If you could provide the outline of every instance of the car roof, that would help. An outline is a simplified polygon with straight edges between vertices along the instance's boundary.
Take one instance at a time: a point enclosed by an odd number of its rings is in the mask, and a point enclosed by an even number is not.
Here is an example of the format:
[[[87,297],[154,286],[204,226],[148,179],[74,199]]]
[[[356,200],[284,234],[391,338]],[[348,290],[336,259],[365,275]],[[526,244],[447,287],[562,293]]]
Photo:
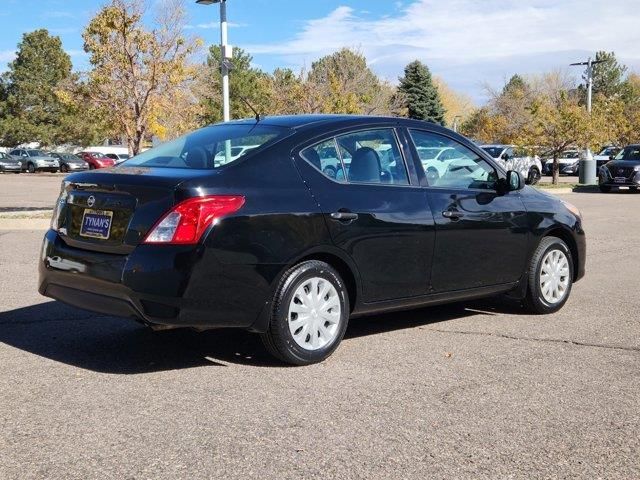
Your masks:
[[[414,125],[417,126],[427,123],[431,125],[437,125],[432,123],[418,120],[409,119],[405,117],[392,117],[386,116],[364,115],[330,114],[299,114],[295,115],[265,116],[261,118],[259,122],[264,125],[285,127],[293,129],[300,129],[311,126],[318,126],[329,123],[336,124],[343,124],[347,125],[355,123],[385,123],[392,122],[396,123],[401,122],[408,126]],[[228,123],[232,124],[253,124],[256,122],[255,118],[247,118],[245,119],[233,120]]]

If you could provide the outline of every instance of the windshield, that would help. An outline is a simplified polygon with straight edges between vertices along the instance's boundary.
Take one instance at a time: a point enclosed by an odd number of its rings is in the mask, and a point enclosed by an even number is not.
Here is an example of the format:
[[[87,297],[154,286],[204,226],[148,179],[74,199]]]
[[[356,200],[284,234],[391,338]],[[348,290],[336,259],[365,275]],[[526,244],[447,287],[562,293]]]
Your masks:
[[[37,150],[33,149],[35,150],[27,150],[28,155],[32,157],[35,156],[46,156],[44,152],[40,150]]]
[[[580,156],[580,152],[576,151],[567,151],[562,154],[562,158],[575,159],[579,158]]]
[[[623,160],[640,161],[640,145],[630,146],[626,147],[618,153],[614,160]]]
[[[127,167],[135,166],[177,168],[206,169],[213,169],[227,164],[275,141],[287,135],[291,131],[287,128],[255,124],[221,124],[207,127],[200,129],[151,149],[128,160],[123,165]],[[235,157],[233,150],[237,147],[245,147],[251,145],[256,149],[245,149],[239,157]]]
[[[61,156],[64,160],[71,161],[76,161],[80,160],[77,156],[70,154],[61,154]]]
[[[493,158],[499,158],[501,154],[504,149],[503,147],[480,147]]]

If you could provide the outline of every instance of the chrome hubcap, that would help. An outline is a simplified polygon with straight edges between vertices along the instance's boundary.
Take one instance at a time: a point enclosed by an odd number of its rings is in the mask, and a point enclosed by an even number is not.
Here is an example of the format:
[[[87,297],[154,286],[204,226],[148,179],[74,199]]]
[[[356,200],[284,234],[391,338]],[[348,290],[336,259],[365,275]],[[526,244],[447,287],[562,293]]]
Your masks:
[[[551,250],[544,256],[540,273],[540,288],[544,299],[551,304],[555,304],[563,300],[568,290],[570,278],[570,270],[567,257],[561,250]]]
[[[288,314],[288,321],[289,329],[296,344],[307,350],[316,350],[324,347],[333,342],[337,335],[341,318],[341,308],[339,296],[337,290],[328,280],[318,277],[314,277],[305,281],[296,289],[290,304]]]

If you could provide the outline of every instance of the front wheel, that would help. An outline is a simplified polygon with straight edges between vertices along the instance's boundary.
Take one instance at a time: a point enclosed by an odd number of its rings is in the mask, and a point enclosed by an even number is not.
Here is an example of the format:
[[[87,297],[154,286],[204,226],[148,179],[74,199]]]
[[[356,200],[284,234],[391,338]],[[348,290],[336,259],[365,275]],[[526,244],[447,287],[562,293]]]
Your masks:
[[[323,361],[333,353],[343,338],[349,320],[349,300],[345,285],[338,272],[325,262],[310,260],[296,265],[284,274],[275,295],[272,316],[268,330],[261,337],[266,349],[275,357],[287,363],[298,365],[305,365]]]
[[[527,294],[525,298],[525,305],[532,313],[545,314],[556,312],[566,303],[571,291],[573,280],[573,262],[570,250],[564,241],[559,238],[550,236],[542,239],[533,255],[530,263]]]
[[[60,171],[63,173],[67,173],[69,172],[69,168],[66,164],[62,164],[60,168]]]
[[[29,163],[27,169],[29,173],[35,173],[36,169],[35,170],[35,165],[31,163]]]
[[[528,177],[526,183],[530,185],[534,185],[537,184],[541,177],[540,173],[537,168],[533,167],[529,170]]]

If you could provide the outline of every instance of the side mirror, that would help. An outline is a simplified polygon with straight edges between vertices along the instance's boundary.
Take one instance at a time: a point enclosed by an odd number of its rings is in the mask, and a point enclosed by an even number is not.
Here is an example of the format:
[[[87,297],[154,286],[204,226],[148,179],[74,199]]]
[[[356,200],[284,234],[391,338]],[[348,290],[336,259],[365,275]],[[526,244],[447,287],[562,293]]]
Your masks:
[[[508,160],[509,156],[506,152],[501,155],[501,159],[506,160]]]
[[[514,191],[523,189],[525,184],[524,180],[519,172],[513,170],[509,170],[506,177],[507,191]]]
[[[616,155],[611,154],[613,155],[609,155],[609,160],[614,160],[615,156]]]

